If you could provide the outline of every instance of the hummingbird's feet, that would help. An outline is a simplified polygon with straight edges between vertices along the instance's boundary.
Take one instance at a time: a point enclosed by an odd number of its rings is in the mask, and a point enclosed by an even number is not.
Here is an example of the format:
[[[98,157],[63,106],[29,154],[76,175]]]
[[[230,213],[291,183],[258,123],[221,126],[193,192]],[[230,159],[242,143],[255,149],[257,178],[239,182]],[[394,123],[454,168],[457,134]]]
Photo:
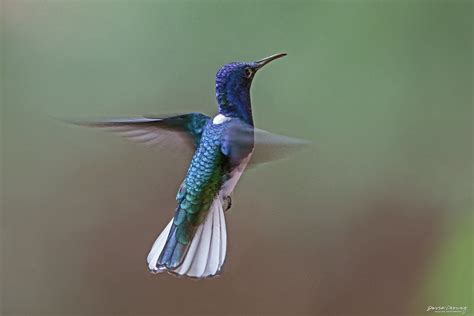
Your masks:
[[[228,197],[227,195],[224,199],[227,203],[226,208],[225,206],[224,211],[228,211],[231,208],[232,204],[232,199],[230,195]]]

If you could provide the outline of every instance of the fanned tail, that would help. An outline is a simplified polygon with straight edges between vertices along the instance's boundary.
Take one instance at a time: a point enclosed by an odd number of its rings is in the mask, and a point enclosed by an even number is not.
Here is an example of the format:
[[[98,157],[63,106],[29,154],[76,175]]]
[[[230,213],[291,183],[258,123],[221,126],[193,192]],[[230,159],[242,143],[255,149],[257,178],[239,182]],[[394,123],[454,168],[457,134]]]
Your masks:
[[[181,263],[177,267],[169,268],[169,265],[159,263],[160,256],[165,255],[164,250],[168,248],[170,244],[175,246],[170,248],[179,247],[179,243],[176,239],[175,228],[173,224],[174,219],[172,219],[159,236],[155,242],[147,258],[148,266],[149,270],[154,273],[158,273],[166,271],[179,275],[198,278],[202,278],[211,277],[217,275],[221,270],[225,260],[227,243],[227,236],[225,219],[223,207],[223,199],[218,195],[213,201],[205,218],[201,224],[197,227],[193,237],[179,262]]]

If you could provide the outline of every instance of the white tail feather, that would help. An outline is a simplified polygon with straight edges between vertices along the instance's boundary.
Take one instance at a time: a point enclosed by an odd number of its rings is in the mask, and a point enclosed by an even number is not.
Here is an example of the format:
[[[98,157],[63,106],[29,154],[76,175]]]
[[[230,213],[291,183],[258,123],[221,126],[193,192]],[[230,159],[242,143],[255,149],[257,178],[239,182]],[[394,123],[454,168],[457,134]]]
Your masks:
[[[156,273],[160,271],[157,267],[157,265],[156,264],[162,251],[164,247],[173,222],[173,218],[165,228],[159,236],[153,245],[152,248],[149,253],[147,258],[148,266],[150,271]]]
[[[179,275],[183,275],[191,277],[201,278],[215,276],[221,269],[225,260],[227,237],[225,219],[223,208],[223,202],[221,197],[216,197],[213,202],[204,221],[198,227],[193,238],[181,265],[175,269],[169,271]],[[166,269],[157,269],[157,262],[162,252],[172,225],[173,220],[170,222],[156,240],[147,258],[149,270],[156,273],[162,272]]]
[[[218,270],[219,266],[219,260],[220,260],[219,256],[221,249],[220,245],[221,241],[220,224],[220,216],[219,212],[213,212],[212,216],[212,228],[211,226],[212,232],[209,253],[208,257],[209,257],[204,273],[204,274],[209,275]]]

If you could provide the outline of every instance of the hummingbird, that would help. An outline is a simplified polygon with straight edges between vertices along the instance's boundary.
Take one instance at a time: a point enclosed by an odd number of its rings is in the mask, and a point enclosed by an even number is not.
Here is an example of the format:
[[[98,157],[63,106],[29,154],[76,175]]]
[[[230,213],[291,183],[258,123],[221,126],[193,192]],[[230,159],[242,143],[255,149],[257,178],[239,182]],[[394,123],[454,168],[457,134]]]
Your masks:
[[[250,165],[269,161],[306,143],[299,139],[278,135],[255,128],[252,113],[250,90],[255,74],[266,65],[286,55],[286,53],[280,53],[252,62],[232,62],[221,67],[216,74],[215,89],[218,112],[214,117],[195,112],[169,116],[144,116],[132,118],[111,119],[90,121],[68,121],[73,124],[100,128],[117,133],[131,140],[151,145],[178,147],[180,143],[194,152],[186,175],[178,190],[176,197],[177,204],[173,217],[156,239],[147,257],[148,270],[153,273],[168,272],[175,275],[196,278],[209,278],[220,274],[225,261],[227,248],[227,235],[225,213],[232,205],[231,195],[243,172]]]

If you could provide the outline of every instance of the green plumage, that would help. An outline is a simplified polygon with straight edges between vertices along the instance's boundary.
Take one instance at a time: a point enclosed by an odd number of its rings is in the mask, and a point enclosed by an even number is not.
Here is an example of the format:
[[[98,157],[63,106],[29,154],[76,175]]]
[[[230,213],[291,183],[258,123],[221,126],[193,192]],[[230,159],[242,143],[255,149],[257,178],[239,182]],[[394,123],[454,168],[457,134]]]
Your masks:
[[[226,127],[226,123],[215,125],[209,120],[205,127],[195,152],[186,176],[178,192],[176,197],[178,204],[173,222],[173,226],[170,233],[163,253],[159,263],[170,267],[174,267],[179,265],[194,235],[197,228],[203,221],[206,217],[213,201],[217,195],[225,178],[227,162],[227,157],[222,153],[221,146],[221,141]]]
[[[177,225],[177,238],[179,242],[185,245],[189,243],[192,238],[196,228],[206,216],[212,202],[217,194],[222,182],[222,170],[221,165],[223,157],[220,148],[220,141],[222,126],[210,123],[203,134],[200,145],[197,149],[194,155],[186,177],[177,196],[179,203],[179,209],[176,214],[174,224]]]

